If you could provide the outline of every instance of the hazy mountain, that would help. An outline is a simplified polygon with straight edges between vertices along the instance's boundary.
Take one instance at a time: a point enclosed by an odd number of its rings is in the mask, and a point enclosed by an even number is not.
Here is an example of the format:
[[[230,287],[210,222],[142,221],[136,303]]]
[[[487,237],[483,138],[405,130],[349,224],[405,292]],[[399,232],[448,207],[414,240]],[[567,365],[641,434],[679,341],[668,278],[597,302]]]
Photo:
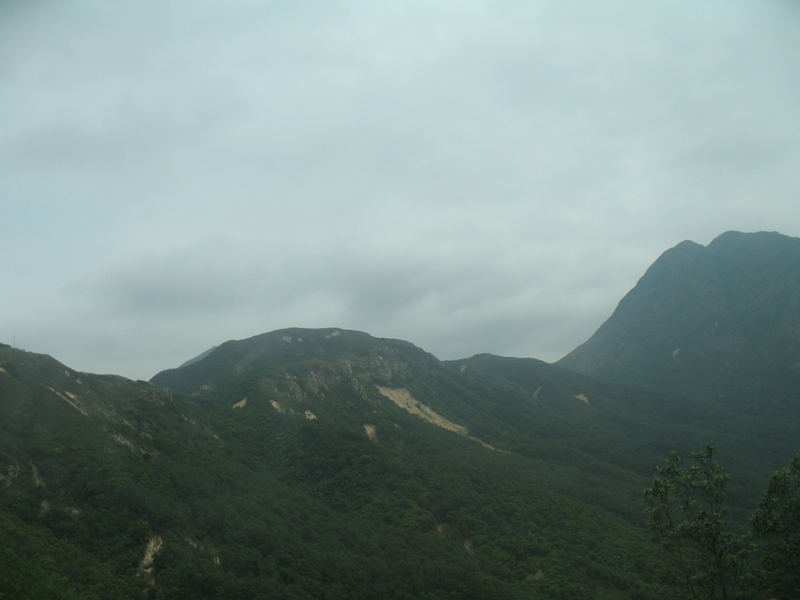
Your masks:
[[[621,301],[612,315],[589,340],[555,363],[566,368],[595,377],[670,389],[711,399],[768,396],[798,389],[800,382],[800,240],[775,233],[749,233],[727,232],[705,247],[687,240],[667,251],[650,267],[634,288]]]

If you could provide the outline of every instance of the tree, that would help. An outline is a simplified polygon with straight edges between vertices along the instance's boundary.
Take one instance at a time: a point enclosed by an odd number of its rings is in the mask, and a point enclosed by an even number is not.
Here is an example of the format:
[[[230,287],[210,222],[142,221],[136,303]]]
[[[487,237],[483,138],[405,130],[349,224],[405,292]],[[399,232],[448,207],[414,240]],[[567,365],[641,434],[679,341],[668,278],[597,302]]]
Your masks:
[[[800,598],[800,452],[788,466],[774,473],[763,496],[750,520],[753,535],[762,542],[762,586],[779,599]]]
[[[708,445],[701,451],[691,455],[696,464],[685,469],[677,451],[671,451],[663,466],[657,468],[652,487],[644,491],[649,516],[646,526],[655,541],[661,545],[671,559],[667,571],[680,582],[686,598],[729,599],[737,598],[736,591],[745,567],[749,547],[745,538],[734,535],[728,526],[724,504],[725,490],[729,477],[721,466],[714,461],[715,447]]]

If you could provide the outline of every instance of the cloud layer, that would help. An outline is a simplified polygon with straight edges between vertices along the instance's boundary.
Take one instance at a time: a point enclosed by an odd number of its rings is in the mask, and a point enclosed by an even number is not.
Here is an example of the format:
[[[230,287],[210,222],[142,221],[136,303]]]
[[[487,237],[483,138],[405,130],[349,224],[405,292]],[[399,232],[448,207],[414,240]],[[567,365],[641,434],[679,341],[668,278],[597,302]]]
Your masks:
[[[121,3],[69,0],[62,2],[6,3],[0,9],[0,257],[3,294],[0,339],[53,355],[74,368],[147,378],[222,341],[289,326],[341,326],[409,340],[445,359],[482,352],[556,359],[586,339],[661,252],[686,238],[706,244],[723,230],[773,230],[800,236],[800,83],[795,60],[800,54],[800,7],[791,1],[650,4],[623,0],[590,7],[580,2],[336,2]]]

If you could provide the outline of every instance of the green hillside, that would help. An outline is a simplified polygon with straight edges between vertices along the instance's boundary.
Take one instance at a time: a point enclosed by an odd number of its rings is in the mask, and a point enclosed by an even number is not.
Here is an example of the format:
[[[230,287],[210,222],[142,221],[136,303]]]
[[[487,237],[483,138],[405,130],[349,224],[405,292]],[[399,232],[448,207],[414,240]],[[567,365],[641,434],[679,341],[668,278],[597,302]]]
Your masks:
[[[475,440],[424,421],[383,396],[368,377],[386,376],[382,383],[409,385],[418,366],[435,359],[406,343],[377,343],[366,335],[341,333],[345,343],[321,360],[318,348],[313,358],[253,369],[238,379],[217,379],[216,390],[189,397],[141,382],[76,373],[47,357],[4,348],[0,352],[3,427],[2,544],[7,564],[0,585],[4,597],[50,597],[279,598],[485,598],[666,597],[655,581],[656,555],[639,528],[619,516],[551,488],[559,468],[512,453],[490,449]],[[372,359],[390,364],[373,371]],[[437,409],[453,420],[443,401]],[[438,373],[449,377],[448,370],[437,364]]]

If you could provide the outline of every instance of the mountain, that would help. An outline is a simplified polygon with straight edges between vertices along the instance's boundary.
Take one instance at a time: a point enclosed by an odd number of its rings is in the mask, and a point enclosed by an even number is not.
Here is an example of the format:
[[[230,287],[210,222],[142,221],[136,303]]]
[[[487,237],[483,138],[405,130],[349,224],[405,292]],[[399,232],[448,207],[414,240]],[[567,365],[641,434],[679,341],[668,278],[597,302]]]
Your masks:
[[[688,409],[698,413],[698,421],[704,410],[681,398],[629,386],[603,383],[534,359],[511,359],[484,354],[457,361],[443,361],[405,341],[374,338],[366,333],[339,329],[286,329],[223,344],[205,358],[184,368],[166,370],[153,377],[151,382],[189,396],[202,405],[239,406],[244,414],[253,406],[267,406],[279,414],[335,424],[355,432],[368,432],[378,443],[405,446],[405,432],[396,419],[411,416],[470,441],[472,445],[537,461],[535,468],[561,492],[570,493],[566,482],[579,480],[596,488],[593,500],[605,509],[635,521],[640,518],[639,494],[653,466],[675,444],[690,446],[713,434],[700,424],[687,428],[683,419]]]
[[[653,468],[672,448],[688,453],[709,442],[725,450],[726,465],[737,480],[732,487],[733,514],[743,524],[770,473],[788,463],[796,436],[794,421],[772,428],[772,435],[752,441],[754,427],[771,427],[774,423],[725,406],[698,403],[692,396],[594,379],[533,359],[515,359],[484,355],[456,361],[442,361],[407,342],[374,338],[365,333],[336,329],[290,329],[225,343],[206,358],[187,367],[158,373],[151,382],[190,396],[206,406],[224,399],[224,406],[271,406],[275,412],[325,423],[334,423],[362,436],[367,429],[381,442],[407,449],[406,431],[398,426],[397,414],[409,413],[472,441],[475,448],[486,447],[527,460],[527,468],[553,491],[599,507],[639,525],[641,521],[641,489],[647,485]]]
[[[590,381],[537,360],[524,360],[520,368],[526,375],[518,382],[491,375],[490,365],[501,358],[484,355],[461,361],[443,362],[406,341],[374,338],[366,333],[337,329],[285,329],[244,340],[227,342],[206,358],[187,367],[165,371],[155,376],[151,382],[190,396],[203,405],[238,406],[243,414],[262,406],[287,418],[306,419],[369,437],[380,445],[408,449],[409,422],[417,428],[422,422],[431,436],[439,427],[448,437],[465,439],[472,451],[508,454],[536,460],[540,476],[553,480],[554,489],[568,491],[567,481],[593,481],[603,508],[635,520],[639,509],[629,510],[629,502],[619,503],[620,493],[636,499],[652,463],[640,461],[636,474],[594,458],[591,439],[583,430],[589,421],[614,433],[634,428],[618,421],[600,425],[611,413],[601,410],[610,399]],[[625,438],[636,457],[647,456],[640,449],[641,435]],[[605,486],[611,477],[616,479],[614,486]],[[655,460],[664,447],[649,456]],[[631,409],[625,412],[635,421]]]
[[[758,478],[788,463],[797,451],[800,410],[800,239],[767,232],[752,233],[724,232],[706,247],[687,240],[661,255],[618,306],[609,319],[586,342],[555,363],[562,367],[604,381],[641,385],[681,395],[699,408],[686,413],[685,426],[691,427],[704,422],[714,432],[707,440],[742,458],[742,469],[736,473],[741,482],[756,474]],[[736,493],[748,494],[742,487]]]
[[[650,267],[634,288],[621,301],[612,315],[589,340],[558,361],[558,365],[593,377],[663,388],[712,399],[777,396],[797,389],[800,382],[800,239],[767,232],[751,233],[726,232],[704,247],[688,240],[667,251]]]
[[[7,348],[0,349],[1,470],[0,503],[1,592],[13,598],[274,598],[475,598],[580,597],[601,592],[609,597],[667,598],[669,594],[656,580],[657,555],[639,527],[638,498],[647,476],[592,454],[592,442],[579,448],[580,429],[605,403],[600,393],[581,377],[534,360],[527,378],[510,385],[501,375],[481,376],[497,357],[484,356],[447,364],[407,342],[378,339],[357,331],[292,329],[225,343],[199,362],[155,376],[160,385],[76,372],[49,357]],[[542,440],[530,438],[530,427],[538,427]]]

